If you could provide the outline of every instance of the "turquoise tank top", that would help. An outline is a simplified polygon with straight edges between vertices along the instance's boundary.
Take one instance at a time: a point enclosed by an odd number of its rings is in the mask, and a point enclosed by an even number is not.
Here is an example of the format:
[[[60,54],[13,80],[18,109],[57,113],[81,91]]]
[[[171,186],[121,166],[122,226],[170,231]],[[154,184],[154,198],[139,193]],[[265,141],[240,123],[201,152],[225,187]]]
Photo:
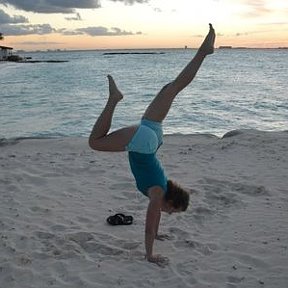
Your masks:
[[[137,188],[147,197],[148,189],[154,186],[160,186],[166,194],[167,188],[167,178],[165,174],[164,170],[156,156],[156,153],[149,154],[145,154],[136,152],[129,152],[129,161],[132,173],[135,177]]]

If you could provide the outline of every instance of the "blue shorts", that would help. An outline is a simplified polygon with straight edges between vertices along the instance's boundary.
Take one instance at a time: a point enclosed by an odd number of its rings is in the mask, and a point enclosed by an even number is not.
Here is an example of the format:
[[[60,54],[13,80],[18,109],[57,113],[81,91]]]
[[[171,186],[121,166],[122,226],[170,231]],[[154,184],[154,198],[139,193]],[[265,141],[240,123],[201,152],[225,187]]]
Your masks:
[[[162,124],[159,122],[152,121],[147,119],[142,119],[140,124],[137,130],[129,143],[126,147],[126,151],[132,152],[136,152],[146,154],[150,154],[155,153],[162,144],[163,142],[163,135]]]

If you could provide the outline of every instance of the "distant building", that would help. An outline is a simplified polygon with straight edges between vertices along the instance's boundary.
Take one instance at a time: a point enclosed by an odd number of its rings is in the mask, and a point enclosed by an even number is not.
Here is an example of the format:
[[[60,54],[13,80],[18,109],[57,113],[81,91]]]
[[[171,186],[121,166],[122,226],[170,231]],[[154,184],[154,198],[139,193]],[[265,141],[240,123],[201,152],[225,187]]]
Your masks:
[[[219,46],[219,49],[232,49],[234,47],[230,46]]]
[[[12,52],[13,48],[4,46],[0,46],[0,61],[3,61],[7,59],[7,57],[8,57],[12,55]]]

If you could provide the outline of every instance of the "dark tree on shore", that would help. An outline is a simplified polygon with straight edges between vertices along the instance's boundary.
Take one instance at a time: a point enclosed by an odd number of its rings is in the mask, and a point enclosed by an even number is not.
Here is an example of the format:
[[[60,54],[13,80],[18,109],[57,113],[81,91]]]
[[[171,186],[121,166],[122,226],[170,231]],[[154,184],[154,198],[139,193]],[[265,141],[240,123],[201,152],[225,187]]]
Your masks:
[[[0,33],[0,40],[3,40],[4,38],[2,33]]]

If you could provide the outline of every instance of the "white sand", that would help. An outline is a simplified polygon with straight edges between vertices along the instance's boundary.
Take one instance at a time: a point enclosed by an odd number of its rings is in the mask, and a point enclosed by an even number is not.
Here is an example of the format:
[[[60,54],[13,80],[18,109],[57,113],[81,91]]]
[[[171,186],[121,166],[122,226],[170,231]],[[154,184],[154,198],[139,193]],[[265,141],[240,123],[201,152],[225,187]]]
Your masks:
[[[167,136],[159,154],[168,175],[192,190],[191,204],[187,212],[171,216],[163,214],[160,228],[162,232],[170,234],[171,239],[163,242],[156,240],[155,251],[168,257],[170,261],[168,266],[161,268],[144,260],[144,228],[147,199],[136,191],[134,181],[129,169],[126,153],[102,153],[89,150],[86,139],[34,139],[0,143],[0,288],[87,287],[204,287],[253,287],[288,288],[288,132],[268,133],[253,131],[245,131],[234,136],[222,139],[207,135],[181,136]],[[133,225],[112,227],[106,224],[106,217],[117,212],[132,214],[135,220]]]

